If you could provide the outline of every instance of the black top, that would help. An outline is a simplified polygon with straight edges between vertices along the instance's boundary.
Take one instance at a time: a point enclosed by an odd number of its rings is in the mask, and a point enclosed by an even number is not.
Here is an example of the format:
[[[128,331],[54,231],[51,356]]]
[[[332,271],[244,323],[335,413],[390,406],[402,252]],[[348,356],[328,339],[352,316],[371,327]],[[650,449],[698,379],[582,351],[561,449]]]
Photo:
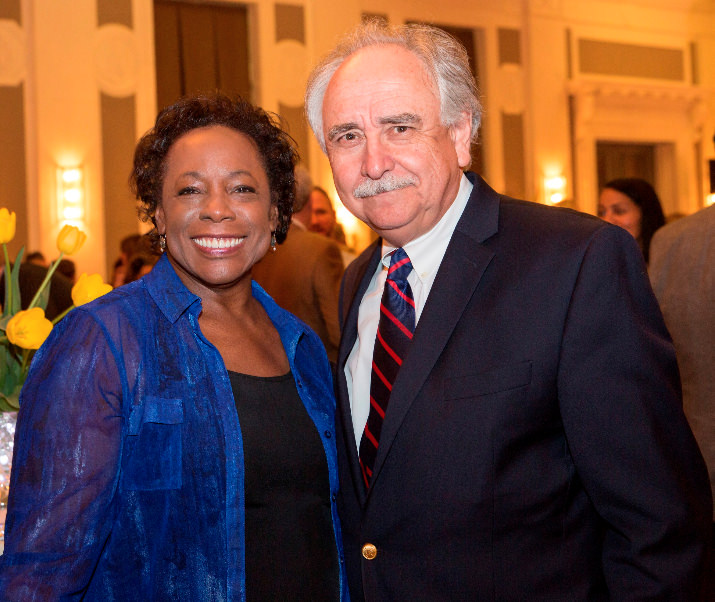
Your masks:
[[[246,582],[247,600],[335,601],[339,599],[339,574],[336,547],[331,515],[329,478],[325,452],[317,430],[298,394],[292,373],[276,377],[259,377],[229,372],[243,438],[246,524],[245,530]]]

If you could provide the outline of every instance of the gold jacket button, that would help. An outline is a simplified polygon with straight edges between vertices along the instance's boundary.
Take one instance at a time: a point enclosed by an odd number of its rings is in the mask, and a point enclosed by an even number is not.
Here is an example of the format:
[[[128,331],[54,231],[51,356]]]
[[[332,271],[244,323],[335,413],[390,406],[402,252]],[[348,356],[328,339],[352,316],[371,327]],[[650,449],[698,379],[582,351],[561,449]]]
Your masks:
[[[370,543],[368,543],[363,545],[362,550],[362,554],[365,559],[369,560],[373,560],[377,554],[377,550],[376,546]]]

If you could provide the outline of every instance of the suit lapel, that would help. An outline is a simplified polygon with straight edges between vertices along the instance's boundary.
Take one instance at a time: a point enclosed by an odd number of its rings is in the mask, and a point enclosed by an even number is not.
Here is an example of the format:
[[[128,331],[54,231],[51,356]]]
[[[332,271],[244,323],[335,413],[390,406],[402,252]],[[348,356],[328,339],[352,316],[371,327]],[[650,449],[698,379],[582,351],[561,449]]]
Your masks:
[[[379,477],[379,473],[401,424],[405,416],[444,349],[494,254],[480,243],[497,232],[499,197],[478,175],[467,174],[474,185],[473,191],[448,246],[416,329],[410,350],[398,374],[392,390],[389,407],[383,425],[372,480],[373,484]]]
[[[346,363],[357,338],[357,329],[358,315],[360,303],[368,287],[381,256],[381,240],[378,239],[355,260],[346,274],[342,285],[341,296],[341,316],[343,316],[340,348],[339,348],[337,381],[339,390],[337,395],[338,403],[338,412],[341,423],[355,491],[358,492],[360,503],[364,505],[366,493],[359,466],[358,457],[358,450],[356,444],[346,380],[344,373]]]

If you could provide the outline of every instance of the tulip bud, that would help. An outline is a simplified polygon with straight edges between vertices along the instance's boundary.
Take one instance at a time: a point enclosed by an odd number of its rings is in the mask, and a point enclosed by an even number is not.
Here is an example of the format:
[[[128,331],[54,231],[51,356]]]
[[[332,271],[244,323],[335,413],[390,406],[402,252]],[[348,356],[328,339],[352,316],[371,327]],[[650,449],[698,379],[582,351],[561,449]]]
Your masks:
[[[83,273],[71,290],[71,296],[75,306],[79,306],[89,302],[111,291],[113,287],[108,284],[103,282],[102,277],[98,274],[87,275],[86,273]]]
[[[15,237],[16,223],[16,216],[15,212],[9,212],[8,209],[3,207],[4,208],[0,208],[0,245],[11,241]]]
[[[66,224],[59,233],[57,239],[57,247],[60,252],[66,255],[72,255],[78,251],[86,240],[86,234],[77,228],[77,227]]]
[[[52,324],[45,316],[44,310],[38,307],[17,312],[9,321],[6,328],[6,334],[9,341],[13,344],[25,349],[38,349],[49,335],[53,327]]]

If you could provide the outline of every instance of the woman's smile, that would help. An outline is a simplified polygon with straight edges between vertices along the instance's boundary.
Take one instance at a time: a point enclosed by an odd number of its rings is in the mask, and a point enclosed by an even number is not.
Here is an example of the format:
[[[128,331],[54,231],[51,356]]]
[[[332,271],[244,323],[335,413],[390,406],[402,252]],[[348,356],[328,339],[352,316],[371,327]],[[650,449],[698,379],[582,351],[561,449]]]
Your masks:
[[[240,246],[246,237],[213,237],[204,236],[200,237],[196,237],[192,239],[202,250],[232,250]]]

